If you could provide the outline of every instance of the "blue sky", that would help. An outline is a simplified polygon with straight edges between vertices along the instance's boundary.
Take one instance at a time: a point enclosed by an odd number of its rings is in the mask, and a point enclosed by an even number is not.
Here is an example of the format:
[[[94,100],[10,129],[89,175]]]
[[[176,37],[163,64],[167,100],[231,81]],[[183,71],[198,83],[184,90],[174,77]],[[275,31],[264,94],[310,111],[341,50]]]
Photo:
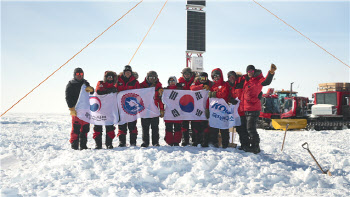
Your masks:
[[[139,1],[60,1],[1,1],[1,113],[5,111],[59,67],[137,3]],[[212,69],[219,67],[225,74],[231,70],[245,72],[246,66],[252,64],[266,75],[271,63],[275,63],[278,69],[270,87],[277,89],[289,89],[290,83],[294,82],[294,89],[298,91],[299,95],[311,97],[312,93],[317,91],[318,83],[335,82],[349,82],[349,68],[329,55],[250,0],[242,1],[219,1],[209,0],[205,9],[207,20],[206,52],[203,56],[205,69],[209,74]],[[145,0],[141,4],[47,81],[11,110],[11,112],[46,113],[68,113],[64,92],[67,83],[72,77],[72,73],[75,67],[83,67],[86,78],[94,88],[98,80],[102,80],[104,71],[111,70],[119,73],[130,60],[136,49],[166,0]],[[349,65],[349,1],[272,1],[258,1],[258,2]],[[185,1],[169,0],[161,15],[131,63],[132,69],[138,72],[142,81],[149,70],[156,70],[164,87],[168,77],[172,75],[180,77],[181,70],[185,67],[186,33],[186,20]]]

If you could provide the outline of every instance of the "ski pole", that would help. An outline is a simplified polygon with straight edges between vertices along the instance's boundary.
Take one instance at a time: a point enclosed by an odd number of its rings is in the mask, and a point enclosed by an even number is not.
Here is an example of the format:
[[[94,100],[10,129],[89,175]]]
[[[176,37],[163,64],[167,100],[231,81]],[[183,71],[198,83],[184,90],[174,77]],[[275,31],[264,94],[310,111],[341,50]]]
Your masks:
[[[287,124],[286,127],[283,141],[281,151],[283,151],[284,144],[286,136],[286,135],[288,128],[289,124]]]
[[[318,167],[319,167],[323,174],[329,174],[327,175],[331,176],[331,172],[329,170],[325,171],[323,170],[313,155],[309,149],[308,144],[306,141],[303,145],[302,143],[302,147],[307,150],[313,159],[316,163]]]

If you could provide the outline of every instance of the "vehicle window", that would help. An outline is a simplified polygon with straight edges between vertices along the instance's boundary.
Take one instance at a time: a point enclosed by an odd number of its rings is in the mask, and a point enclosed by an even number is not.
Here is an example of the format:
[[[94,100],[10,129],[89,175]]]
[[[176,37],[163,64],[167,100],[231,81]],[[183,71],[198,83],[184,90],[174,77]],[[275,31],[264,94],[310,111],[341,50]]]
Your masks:
[[[317,104],[331,104],[335,106],[337,106],[337,97],[336,93],[319,93],[317,94],[316,95],[316,100]]]

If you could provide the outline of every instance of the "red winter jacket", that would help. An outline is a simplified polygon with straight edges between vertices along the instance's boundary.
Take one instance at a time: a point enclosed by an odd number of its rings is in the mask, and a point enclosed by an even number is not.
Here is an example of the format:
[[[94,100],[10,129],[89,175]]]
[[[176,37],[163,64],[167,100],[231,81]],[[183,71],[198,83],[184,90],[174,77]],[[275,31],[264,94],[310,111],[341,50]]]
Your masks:
[[[139,89],[140,87],[139,83],[135,77],[132,74],[128,80],[122,73],[118,76],[118,78],[117,82],[115,86],[117,88],[118,92],[126,90],[135,89]]]
[[[194,81],[194,76],[192,76],[189,81],[186,81],[184,77],[180,77],[178,80],[179,85],[181,86],[183,90],[190,90],[190,87]]]
[[[163,104],[159,95],[159,94],[158,90],[162,88],[162,84],[158,81],[160,80],[158,78],[155,86],[155,91],[154,100],[155,104],[160,110],[164,110],[164,104]],[[145,79],[140,85],[141,88],[147,88],[152,87],[150,86],[153,85],[148,83],[146,77]]]
[[[227,102],[228,102],[230,91],[228,83],[223,80],[223,77],[222,72],[220,68],[214,68],[212,72],[216,70],[220,72],[220,76],[221,76],[219,80],[218,81],[214,81],[213,80],[214,84],[210,89],[211,92],[216,92],[216,97],[218,98],[222,98]]]
[[[269,72],[265,79],[265,77],[263,77],[261,70],[255,70],[254,77],[250,78],[246,75],[242,76],[245,80],[243,87],[242,98],[241,102],[243,105],[243,111],[261,111],[261,103],[259,98],[258,97],[263,87],[270,84],[274,75]]]
[[[167,86],[166,88],[163,89],[182,89],[177,83],[176,85],[171,86]],[[180,120],[164,120],[165,123],[182,123],[182,121]]]
[[[230,92],[229,101],[232,97],[234,99],[238,98],[241,101],[238,110],[238,112],[240,116],[244,116],[245,115],[243,109],[243,103],[241,99],[242,99],[243,86],[244,82],[244,78],[242,77],[238,77],[233,85],[233,86],[228,82],[227,82],[229,86],[230,90]]]

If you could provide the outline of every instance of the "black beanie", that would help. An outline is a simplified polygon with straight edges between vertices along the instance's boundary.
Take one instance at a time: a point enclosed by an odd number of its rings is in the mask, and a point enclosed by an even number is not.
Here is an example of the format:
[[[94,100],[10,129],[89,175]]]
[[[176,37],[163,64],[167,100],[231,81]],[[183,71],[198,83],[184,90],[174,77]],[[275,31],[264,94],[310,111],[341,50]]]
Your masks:
[[[254,70],[255,72],[255,67],[252,65],[248,65],[246,71],[247,72],[250,70]]]
[[[126,65],[124,68],[123,72],[124,74],[127,70],[128,71],[132,72],[132,69],[130,65]]]
[[[73,77],[75,77],[76,73],[84,73],[82,69],[83,68],[78,68],[80,67],[74,69]]]
[[[199,76],[205,77],[208,77],[208,74],[205,72],[201,72],[200,71]]]
[[[228,78],[233,75],[236,79],[237,77],[237,75],[235,71],[229,71],[227,74],[227,76]]]

